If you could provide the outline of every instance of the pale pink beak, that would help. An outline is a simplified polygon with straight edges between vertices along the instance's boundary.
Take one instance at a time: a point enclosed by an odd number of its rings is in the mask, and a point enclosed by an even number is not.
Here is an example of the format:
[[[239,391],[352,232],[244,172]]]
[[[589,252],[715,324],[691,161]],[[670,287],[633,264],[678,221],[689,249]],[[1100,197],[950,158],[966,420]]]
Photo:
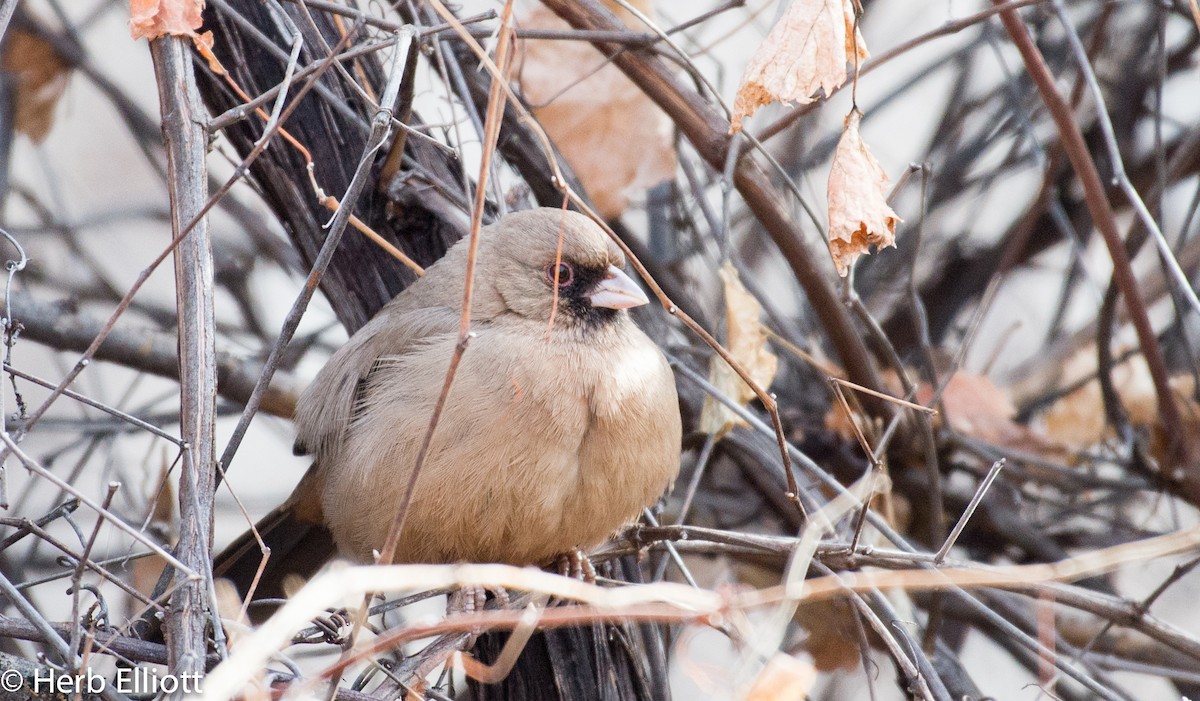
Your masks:
[[[616,309],[623,309],[635,307],[647,304],[649,300],[645,294],[635,282],[619,268],[610,265],[607,269],[606,276],[594,289],[588,296],[593,307],[598,307]]]

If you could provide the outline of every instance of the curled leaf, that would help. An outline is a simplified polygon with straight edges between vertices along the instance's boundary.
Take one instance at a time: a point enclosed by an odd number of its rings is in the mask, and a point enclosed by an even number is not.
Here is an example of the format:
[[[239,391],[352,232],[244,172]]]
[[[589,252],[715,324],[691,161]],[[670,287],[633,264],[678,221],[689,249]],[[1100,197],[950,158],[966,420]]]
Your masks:
[[[986,376],[964,372],[957,372],[947,380],[941,396],[941,401],[945,409],[945,418],[954,431],[977,438],[995,445],[1031,449],[1039,443],[1028,429],[1014,420],[1017,410],[1006,390],[997,386]],[[914,400],[922,405],[930,405],[934,394],[933,389],[927,384],[922,383],[918,388]]]
[[[727,261],[718,272],[723,284],[726,306],[727,334],[727,347],[730,353],[749,374],[760,387],[767,388],[773,380],[777,366],[777,357],[767,348],[768,334],[760,320],[762,311],[761,306],[742,284],[735,268]],[[714,355],[710,362],[710,382],[725,394],[744,405],[756,397],[755,393],[720,356]],[[723,434],[735,425],[745,425],[743,421],[727,407],[711,397],[706,397],[699,423],[703,431],[717,435]]]
[[[743,119],[750,116],[761,106],[775,101],[805,103],[813,102],[812,95],[820,88],[827,94],[847,81],[847,63],[864,60],[869,55],[861,36],[855,29],[855,14],[850,0],[794,0],[752,57],[740,81],[733,112],[731,133],[741,130]]]
[[[900,219],[887,203],[888,177],[861,138],[859,132],[860,114],[855,110],[846,118],[845,127],[836,149],[828,182],[829,234],[829,248],[840,275],[846,276],[850,266],[861,255],[869,254],[869,247],[874,245],[880,248],[895,245],[894,233],[896,224]]]
[[[202,24],[201,12],[204,6],[203,0],[130,0],[130,31],[133,39],[147,38],[152,39],[165,35],[170,35],[194,37],[196,31]]]

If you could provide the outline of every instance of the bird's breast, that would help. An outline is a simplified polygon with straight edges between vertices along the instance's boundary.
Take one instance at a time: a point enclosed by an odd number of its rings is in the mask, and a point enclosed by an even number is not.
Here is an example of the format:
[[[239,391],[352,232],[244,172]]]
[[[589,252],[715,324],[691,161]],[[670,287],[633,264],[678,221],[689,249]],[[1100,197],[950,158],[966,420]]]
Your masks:
[[[593,346],[550,338],[483,329],[466,350],[419,477],[397,555],[397,561],[496,561],[522,564],[542,562],[567,549],[596,545],[656,498],[678,467],[679,419],[671,372],[651,342]],[[435,339],[381,365],[369,382],[337,465],[327,468],[325,508],[328,521],[342,550],[363,560],[384,541],[396,507],[400,504],[444,381],[455,339]]]

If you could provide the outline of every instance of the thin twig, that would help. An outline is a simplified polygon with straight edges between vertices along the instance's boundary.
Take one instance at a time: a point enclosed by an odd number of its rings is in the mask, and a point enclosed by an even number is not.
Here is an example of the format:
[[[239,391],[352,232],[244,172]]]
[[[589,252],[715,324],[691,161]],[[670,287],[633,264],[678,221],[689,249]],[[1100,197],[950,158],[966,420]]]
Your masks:
[[[935,554],[933,560],[935,564],[941,564],[961,534],[991,485],[998,476],[1006,461],[1002,458],[994,463],[986,476],[976,490],[970,501],[943,544]]]

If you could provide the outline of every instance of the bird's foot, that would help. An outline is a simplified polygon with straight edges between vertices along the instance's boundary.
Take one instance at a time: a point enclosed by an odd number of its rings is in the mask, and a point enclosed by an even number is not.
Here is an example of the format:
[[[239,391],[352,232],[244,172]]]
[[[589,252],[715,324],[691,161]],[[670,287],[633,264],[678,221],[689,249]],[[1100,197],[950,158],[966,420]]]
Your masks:
[[[501,609],[506,609],[510,608],[511,600],[505,588],[496,586],[490,590],[495,598],[496,608]]]
[[[557,570],[560,575],[594,584],[597,578],[597,573],[589,558],[579,548],[559,555],[556,561]]]
[[[452,616],[458,614],[468,615],[483,611],[486,601],[486,590],[481,587],[471,586],[464,586],[455,590],[449,595],[447,603],[447,615]],[[481,626],[473,626],[469,632],[469,637],[465,644],[463,649],[470,649],[483,630]]]
[[[483,610],[486,600],[486,591],[483,587],[469,586],[463,586],[453,591],[449,596],[447,604],[447,613],[454,614],[472,614]]]
[[[491,592],[495,600],[495,607],[502,609],[509,608],[510,598],[506,590],[502,587],[490,587],[464,586],[454,591],[449,595],[447,603],[447,615],[461,614],[468,615],[484,611],[487,601],[487,593]],[[470,637],[465,646],[467,650],[474,645],[475,640],[483,631],[483,626],[473,626],[470,631]]]

